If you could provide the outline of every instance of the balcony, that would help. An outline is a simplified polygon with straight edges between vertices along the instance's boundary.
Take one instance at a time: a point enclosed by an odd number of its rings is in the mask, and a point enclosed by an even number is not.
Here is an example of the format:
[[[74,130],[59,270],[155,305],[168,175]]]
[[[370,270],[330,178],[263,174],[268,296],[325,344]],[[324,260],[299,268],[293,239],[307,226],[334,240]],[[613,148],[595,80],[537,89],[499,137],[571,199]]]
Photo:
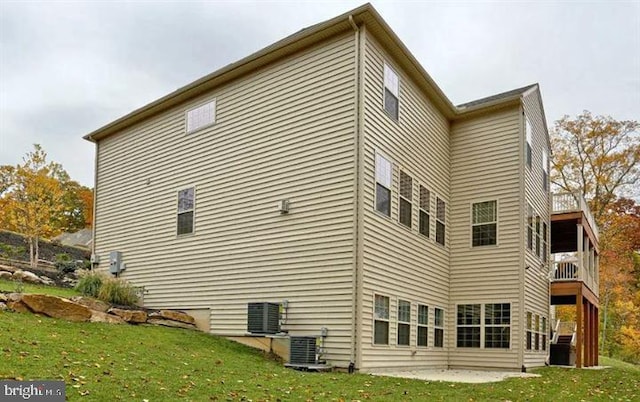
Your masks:
[[[598,297],[599,277],[597,270],[597,257],[594,253],[586,255],[583,254],[583,261],[586,256],[586,260],[581,263],[577,252],[575,253],[570,253],[552,254],[552,260],[550,278],[552,282],[567,282],[574,281],[583,282]]]
[[[552,194],[552,214],[560,214],[582,212],[586,219],[597,240],[599,236],[598,229],[593,216],[584,197],[579,193],[558,193],[556,194]]]

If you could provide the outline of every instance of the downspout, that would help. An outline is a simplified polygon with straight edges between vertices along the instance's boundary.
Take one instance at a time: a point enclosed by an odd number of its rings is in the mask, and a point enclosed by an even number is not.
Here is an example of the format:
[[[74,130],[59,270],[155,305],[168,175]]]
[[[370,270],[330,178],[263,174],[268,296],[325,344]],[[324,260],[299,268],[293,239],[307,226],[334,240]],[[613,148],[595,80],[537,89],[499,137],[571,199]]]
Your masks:
[[[98,170],[99,144],[96,140],[95,145],[94,168],[94,175],[93,198],[93,208],[92,231],[92,238],[91,251],[92,255],[96,255],[96,223],[97,201],[97,192]],[[91,270],[95,269],[94,268],[93,264],[91,264]]]
[[[518,349],[518,366],[521,367],[523,372],[526,370],[524,363],[524,349],[525,319],[525,309],[526,269],[525,265],[526,261],[525,256],[525,236],[526,226],[523,218],[525,214],[521,213],[519,217],[520,222],[519,263],[519,282],[520,286],[519,299],[519,307],[518,312],[519,316],[518,325],[519,328],[517,341]],[[518,132],[519,152],[520,187],[519,191],[520,211],[525,211],[527,208],[525,186],[526,188],[526,173],[524,156],[524,113],[523,102],[521,99],[521,104],[519,108],[519,128]]]
[[[360,133],[361,129],[360,122],[360,77],[361,73],[360,68],[360,31],[351,14],[348,19],[354,31],[354,41],[355,51],[354,60],[355,66],[354,73],[355,77],[354,116],[354,170],[355,174],[354,183],[354,193],[356,200],[354,204],[353,224],[354,234],[353,261],[352,292],[351,343],[351,351],[349,369],[351,374],[356,368],[358,357],[358,342],[360,327],[358,320],[359,306],[359,273],[361,241],[361,234],[359,229],[360,223],[360,162],[361,158],[360,151]]]

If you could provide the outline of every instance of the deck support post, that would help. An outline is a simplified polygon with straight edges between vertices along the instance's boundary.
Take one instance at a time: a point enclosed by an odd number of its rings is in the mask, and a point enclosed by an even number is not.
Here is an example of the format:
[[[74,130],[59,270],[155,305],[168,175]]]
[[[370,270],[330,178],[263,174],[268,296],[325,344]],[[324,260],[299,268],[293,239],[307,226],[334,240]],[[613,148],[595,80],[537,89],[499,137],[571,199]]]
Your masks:
[[[583,336],[583,299],[582,292],[581,289],[576,297],[576,314],[577,318],[576,329],[576,368],[582,368]]]

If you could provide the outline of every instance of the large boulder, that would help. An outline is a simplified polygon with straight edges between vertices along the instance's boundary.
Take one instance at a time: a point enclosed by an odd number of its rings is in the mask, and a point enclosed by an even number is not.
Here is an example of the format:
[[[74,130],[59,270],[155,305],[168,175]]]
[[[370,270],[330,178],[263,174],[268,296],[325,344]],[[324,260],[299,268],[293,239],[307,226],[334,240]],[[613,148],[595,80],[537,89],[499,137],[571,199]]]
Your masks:
[[[105,313],[110,309],[110,305],[102,301],[90,297],[82,296],[73,296],[70,300],[74,302],[85,306],[92,310]]]
[[[147,323],[155,325],[159,325],[163,326],[179,328],[190,329],[197,329],[194,324],[189,324],[182,322],[170,320],[155,318],[148,318]]]
[[[91,315],[90,322],[97,322],[113,324],[125,324],[126,322],[118,316],[105,313],[107,312],[97,311],[91,311]]]
[[[88,321],[91,317],[91,310],[87,307],[56,296],[36,294],[25,294],[22,298],[22,302],[29,307],[32,311],[46,315],[51,317],[80,322]]]
[[[0,302],[0,311],[3,311],[7,309],[7,305],[3,302]]]
[[[9,299],[7,297],[4,293],[0,293],[0,302],[5,302]]]
[[[0,279],[7,280],[11,280],[13,275],[11,272],[5,271],[0,271]]]
[[[31,313],[31,310],[20,300],[9,300],[6,302],[6,306],[10,309],[17,312],[24,313]]]
[[[14,280],[18,280],[29,283],[37,284],[41,284],[43,283],[41,279],[35,274],[29,271],[26,271],[18,270],[13,273],[12,278]]]
[[[108,310],[108,313],[113,314],[120,317],[125,321],[131,323],[143,323],[147,321],[147,313],[143,311],[139,310],[128,310],[116,308],[112,308]]]
[[[7,271],[11,273],[12,273],[19,269],[8,265],[0,264],[0,270],[5,271]]]
[[[180,311],[170,310],[162,310],[150,313],[149,318],[170,320],[195,325],[195,319],[191,316],[185,313]]]

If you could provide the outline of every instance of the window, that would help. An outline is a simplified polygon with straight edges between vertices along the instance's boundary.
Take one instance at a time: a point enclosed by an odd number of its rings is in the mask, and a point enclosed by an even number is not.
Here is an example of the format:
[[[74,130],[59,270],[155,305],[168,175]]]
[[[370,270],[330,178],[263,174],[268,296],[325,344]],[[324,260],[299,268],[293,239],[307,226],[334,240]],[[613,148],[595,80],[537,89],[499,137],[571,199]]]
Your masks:
[[[430,236],[430,191],[426,188],[424,186],[420,186],[420,199],[419,222],[419,233],[428,237]]]
[[[435,308],[434,311],[434,347],[444,347],[444,313],[443,309]]]
[[[548,191],[549,190],[548,181],[548,155],[546,150],[543,150],[542,159],[543,179],[543,187],[544,191]]]
[[[533,167],[532,166],[532,128],[528,118],[525,117],[525,121],[526,149],[525,148],[526,155],[526,163],[529,168]]]
[[[417,337],[417,346],[428,346],[428,306],[419,304],[418,307]]]
[[[391,184],[392,170],[391,163],[381,155],[376,153],[375,160],[376,190],[375,199],[376,210],[387,216],[390,216],[391,208]]]
[[[535,351],[540,350],[540,316],[536,314],[534,316],[535,332],[534,339]]]
[[[194,217],[195,195],[195,188],[192,187],[178,191],[177,232],[178,235],[194,233]]]
[[[410,333],[411,311],[411,303],[403,300],[399,300],[398,305],[398,316],[397,339],[397,345],[404,345],[408,346],[410,343]]]
[[[457,347],[474,347],[479,348],[481,338],[480,334],[481,330],[481,304],[469,304],[467,305],[458,305],[457,310]]]
[[[541,221],[540,216],[536,215],[535,219],[536,237],[536,247],[535,245],[536,255],[541,258]]]
[[[398,76],[393,69],[386,64],[384,64],[384,109],[394,120],[398,121],[399,101],[399,80]]]
[[[527,228],[527,246],[529,250],[533,250],[533,233],[534,215],[532,206],[529,204],[527,204],[527,217],[528,221]]]
[[[542,329],[541,327],[542,335],[542,350],[545,351],[546,351],[547,347],[547,321],[546,317],[542,317]]]
[[[548,258],[548,227],[546,222],[542,222],[542,237],[543,245],[542,250],[543,256],[542,254],[543,262],[547,263]]]
[[[527,318],[526,326],[527,324],[526,339],[526,349],[528,350],[532,350],[532,341],[533,335],[532,330],[533,332],[532,321],[532,314],[531,312],[527,312]]]
[[[389,297],[375,295],[374,318],[374,344],[383,344],[385,345],[389,343]]]
[[[216,101],[212,99],[212,101],[187,111],[187,115],[186,132],[190,133],[204,127],[211,125],[215,123]]]
[[[497,201],[486,201],[488,202],[472,203],[472,246],[474,247],[478,246],[493,245],[497,244]]]
[[[485,324],[484,345],[485,348],[509,348],[510,342],[510,303],[501,303],[499,304],[486,304],[484,320]]]
[[[445,244],[445,239],[446,227],[445,223],[446,219],[446,203],[438,197],[436,207],[436,242],[444,246]]]
[[[412,178],[402,170],[400,172],[400,184],[399,207],[399,222],[407,227],[411,228],[412,214]]]

